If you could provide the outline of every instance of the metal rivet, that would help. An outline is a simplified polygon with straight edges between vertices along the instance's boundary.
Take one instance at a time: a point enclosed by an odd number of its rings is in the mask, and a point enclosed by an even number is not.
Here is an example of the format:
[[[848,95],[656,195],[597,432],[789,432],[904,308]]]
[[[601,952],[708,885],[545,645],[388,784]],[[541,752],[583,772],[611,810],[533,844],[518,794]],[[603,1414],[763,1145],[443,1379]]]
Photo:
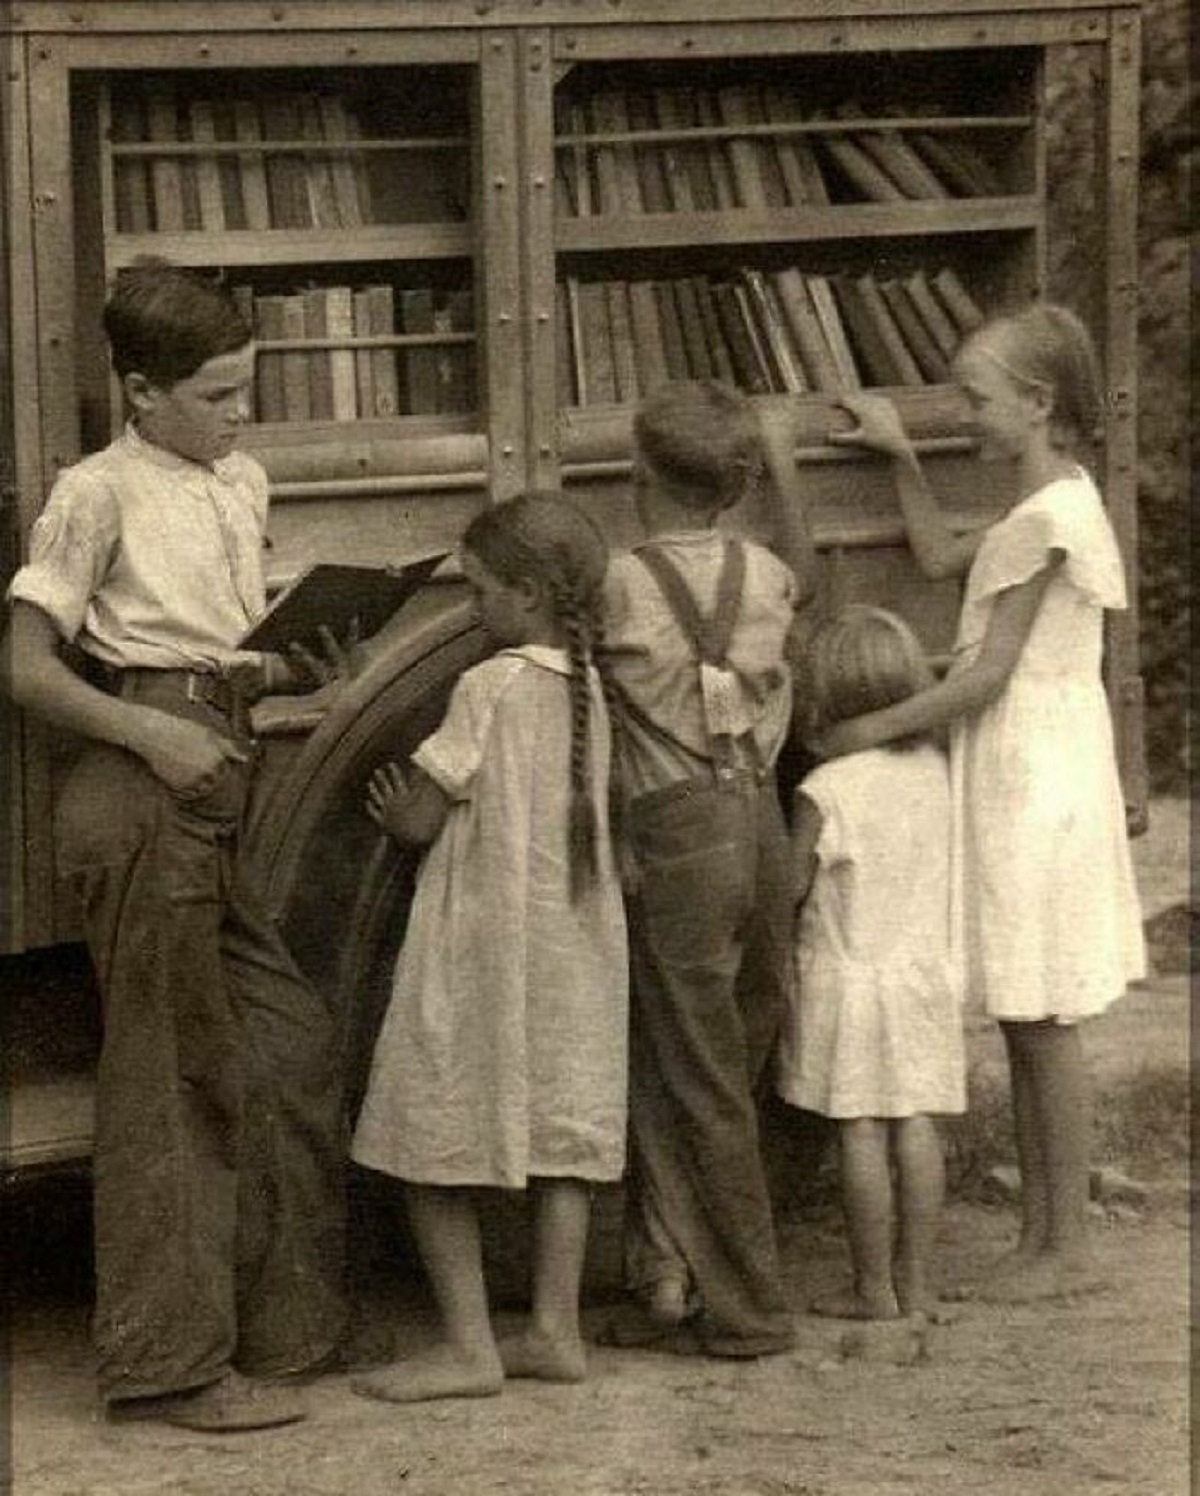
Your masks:
[[[536,314],[536,319],[539,324],[545,324],[549,322],[549,315],[546,311],[541,311]]]
[[[512,444],[504,444],[501,449],[502,455],[506,457],[512,457],[514,449]]]
[[[493,185],[496,190],[500,190],[504,188],[506,184],[506,178],[499,176],[494,178]]]
[[[507,325],[511,323],[511,314],[502,311],[498,316],[498,323],[501,325]]]
[[[535,187],[540,188],[545,188],[546,184],[546,178],[542,175],[535,175],[533,182]]]
[[[539,453],[543,456],[550,456],[552,452],[551,444],[543,442],[539,446]]]
[[[211,47],[206,43],[200,45],[198,50],[201,57],[208,57],[211,52]]]
[[[271,19],[276,22],[282,21],[285,16],[285,11],[282,6],[278,6],[271,9]]]
[[[346,51],[347,56],[357,56],[359,51],[357,44],[347,44]]]

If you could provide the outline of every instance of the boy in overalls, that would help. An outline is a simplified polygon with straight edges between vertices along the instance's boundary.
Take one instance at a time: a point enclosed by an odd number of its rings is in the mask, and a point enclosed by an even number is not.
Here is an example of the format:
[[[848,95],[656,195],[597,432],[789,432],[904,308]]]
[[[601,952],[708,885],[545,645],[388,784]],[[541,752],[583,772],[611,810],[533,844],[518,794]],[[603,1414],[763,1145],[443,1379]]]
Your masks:
[[[614,1328],[620,1342],[669,1344],[732,1357],[785,1351],[794,1341],[791,1317],[782,1287],[758,1134],[755,1090],[776,1036],[789,983],[792,906],[786,836],[773,771],[788,729],[792,702],[788,647],[797,608],[813,593],[816,564],[794,474],[795,406],[782,401],[756,411],[744,396],[713,381],[666,384],[642,402],[635,419],[635,489],[646,542],[611,561],[606,590],[605,652],[620,704],[619,789],[632,867],[629,907],[632,972],[630,1108],[631,1168],[627,1236],[629,1284],[643,1302],[643,1319]],[[778,555],[715,529],[716,518],[754,487],[766,463]]]

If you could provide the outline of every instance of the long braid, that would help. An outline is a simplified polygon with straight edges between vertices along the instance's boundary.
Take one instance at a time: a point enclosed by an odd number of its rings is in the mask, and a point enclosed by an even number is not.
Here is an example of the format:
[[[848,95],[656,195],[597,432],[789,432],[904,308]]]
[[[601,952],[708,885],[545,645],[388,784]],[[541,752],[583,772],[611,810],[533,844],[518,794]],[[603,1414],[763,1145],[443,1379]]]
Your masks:
[[[566,633],[570,663],[571,736],[570,743],[571,798],[568,826],[568,846],[571,900],[576,901],[594,880],[597,872],[597,824],[591,784],[591,743],[590,720],[591,694],[589,672],[592,651],[589,628],[578,598],[570,587],[561,583],[550,585],[553,603]]]

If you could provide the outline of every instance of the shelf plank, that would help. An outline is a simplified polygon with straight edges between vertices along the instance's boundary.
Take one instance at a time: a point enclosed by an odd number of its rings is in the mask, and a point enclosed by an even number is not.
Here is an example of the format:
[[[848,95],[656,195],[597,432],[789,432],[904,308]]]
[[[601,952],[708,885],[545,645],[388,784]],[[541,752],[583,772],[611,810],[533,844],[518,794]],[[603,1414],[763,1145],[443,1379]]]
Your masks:
[[[556,248],[561,252],[599,252],[622,249],[794,241],[832,241],[845,239],[1013,232],[1035,229],[1041,221],[1041,206],[1033,195],[1001,198],[911,201],[900,203],[856,203],[755,211],[684,213],[556,220]]]
[[[187,232],[115,235],[109,242],[109,264],[116,269],[128,267],[140,256],[154,255],[197,266],[247,266],[318,263],[330,266],[340,262],[384,260],[414,260],[466,257],[472,253],[472,227],[464,222],[358,226],[351,231],[336,229],[231,230],[218,233]]]

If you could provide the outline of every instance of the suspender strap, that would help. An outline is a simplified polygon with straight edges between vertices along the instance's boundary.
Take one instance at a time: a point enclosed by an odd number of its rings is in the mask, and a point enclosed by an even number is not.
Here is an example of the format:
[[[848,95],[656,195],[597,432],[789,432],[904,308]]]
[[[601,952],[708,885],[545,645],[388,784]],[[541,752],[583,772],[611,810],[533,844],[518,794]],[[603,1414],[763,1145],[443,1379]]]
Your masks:
[[[714,767],[719,777],[728,777],[734,772],[735,760],[734,740],[727,730],[712,729],[708,692],[724,679],[726,690],[732,683],[725,668],[726,655],[742,600],[746,567],[744,550],[736,541],[726,540],[717,586],[717,597],[712,615],[706,619],[701,613],[694,597],[678,569],[661,550],[651,544],[641,547],[634,552],[656,580],[679,626],[696,652],[705,717],[709,724],[709,744]]]
[[[679,571],[662,550],[652,545],[641,546],[634,552],[655,578],[680,627],[691,642],[701,662],[715,666],[723,666],[742,599],[746,566],[744,549],[734,541],[726,540],[718,581],[716,604],[711,617],[705,618],[701,613],[694,597]]]

